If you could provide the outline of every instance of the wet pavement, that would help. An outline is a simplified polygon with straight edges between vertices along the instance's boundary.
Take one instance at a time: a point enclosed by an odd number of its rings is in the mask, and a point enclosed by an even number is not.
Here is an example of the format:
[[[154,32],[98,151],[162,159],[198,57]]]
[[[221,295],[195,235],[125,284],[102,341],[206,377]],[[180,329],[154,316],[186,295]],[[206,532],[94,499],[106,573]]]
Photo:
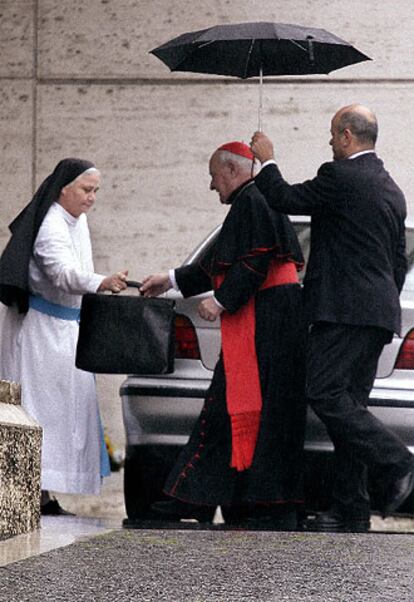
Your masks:
[[[57,517],[50,516],[41,518],[41,528],[28,534],[24,534],[9,538],[0,542],[0,567],[21,560],[42,554],[58,548],[64,547],[71,544],[96,535],[109,532],[115,529],[121,529],[119,520],[85,518],[83,517]]]
[[[201,529],[195,523],[186,523],[167,529],[122,529],[122,520],[125,516],[122,491],[122,473],[114,473],[107,481],[101,496],[59,496],[59,501],[69,510],[77,513],[76,517],[42,517],[40,531],[0,541],[0,602],[74,601],[103,602],[145,601],[194,602],[304,601],[327,602],[414,601],[414,521],[409,517],[390,518],[384,521],[377,516],[372,516],[373,532],[366,534],[341,534],[289,533],[236,530],[221,530],[218,523],[213,530]]]
[[[375,533],[362,535],[285,533],[240,531],[176,530],[116,530],[78,541],[74,544],[41,554],[0,568],[0,600],[6,602],[82,601],[197,602],[228,602],[307,601],[366,602],[377,600],[383,602],[412,602],[414,598],[414,539],[412,535],[387,535]]]

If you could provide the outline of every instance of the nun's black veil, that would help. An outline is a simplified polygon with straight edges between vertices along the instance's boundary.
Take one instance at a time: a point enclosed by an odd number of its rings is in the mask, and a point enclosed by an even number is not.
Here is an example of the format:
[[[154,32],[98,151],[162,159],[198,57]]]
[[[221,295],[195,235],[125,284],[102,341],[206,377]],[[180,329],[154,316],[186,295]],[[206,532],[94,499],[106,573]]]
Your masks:
[[[66,158],[59,162],[52,173],[41,184],[30,202],[20,213],[9,226],[12,235],[0,259],[0,301],[9,306],[16,305],[20,313],[26,313],[28,309],[29,292],[28,287],[28,269],[33,246],[39,229],[46,214],[53,202],[58,200],[62,188],[71,182],[88,169],[94,167],[93,163],[89,161],[75,158]]]

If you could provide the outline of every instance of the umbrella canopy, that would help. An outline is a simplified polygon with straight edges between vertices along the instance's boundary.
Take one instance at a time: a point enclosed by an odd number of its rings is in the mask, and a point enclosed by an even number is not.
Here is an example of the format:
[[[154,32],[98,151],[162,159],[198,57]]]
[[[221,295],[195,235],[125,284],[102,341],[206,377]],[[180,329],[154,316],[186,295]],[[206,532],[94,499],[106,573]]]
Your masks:
[[[174,71],[184,71],[232,76],[236,76],[245,79],[253,76],[284,75],[324,74],[345,66],[370,59],[347,42],[324,30],[295,25],[265,22],[219,25],[206,29],[183,34],[150,51]]]
[[[296,25],[267,22],[245,23],[219,25],[206,29],[183,34],[150,51],[173,71],[182,71],[240,77],[244,79],[255,76],[260,76],[259,122],[259,130],[261,130],[262,96],[262,77],[272,75],[278,76],[285,75],[325,74],[348,65],[371,59],[348,43],[325,30]]]

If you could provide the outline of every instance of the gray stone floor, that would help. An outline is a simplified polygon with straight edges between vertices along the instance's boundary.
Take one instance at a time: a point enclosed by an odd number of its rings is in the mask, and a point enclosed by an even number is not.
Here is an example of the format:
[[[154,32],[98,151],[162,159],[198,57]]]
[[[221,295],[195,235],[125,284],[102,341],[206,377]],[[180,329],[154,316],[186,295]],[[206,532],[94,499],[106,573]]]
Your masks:
[[[59,496],[59,501],[68,509],[76,513],[77,517],[43,517],[40,530],[0,542],[0,602],[74,601],[103,602],[145,601],[194,602],[306,601],[329,602],[414,601],[414,520],[408,517],[390,518],[384,521],[373,515],[373,533],[360,535],[288,533],[206,530],[194,529],[196,525],[187,523],[179,529],[122,530],[122,520],[125,516],[122,488],[123,472],[111,474],[106,481],[101,496]],[[220,513],[215,518],[220,522]]]
[[[10,602],[77,601],[110,601],[171,602],[284,601],[295,602],[308,601],[365,602],[374,601],[411,602],[414,598],[414,539],[412,535],[385,535],[381,534],[345,535],[255,532],[167,531],[125,531],[105,533],[47,553],[0,568],[0,600]]]

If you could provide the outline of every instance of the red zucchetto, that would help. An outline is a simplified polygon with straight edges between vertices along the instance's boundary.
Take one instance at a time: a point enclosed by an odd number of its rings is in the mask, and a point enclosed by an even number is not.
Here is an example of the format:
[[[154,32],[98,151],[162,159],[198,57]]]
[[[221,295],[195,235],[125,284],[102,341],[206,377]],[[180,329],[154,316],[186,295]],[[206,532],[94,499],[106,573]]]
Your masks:
[[[225,143],[216,150],[223,151],[227,151],[234,154],[253,160],[254,156],[250,148],[247,144],[241,142],[235,141],[233,142]]]

